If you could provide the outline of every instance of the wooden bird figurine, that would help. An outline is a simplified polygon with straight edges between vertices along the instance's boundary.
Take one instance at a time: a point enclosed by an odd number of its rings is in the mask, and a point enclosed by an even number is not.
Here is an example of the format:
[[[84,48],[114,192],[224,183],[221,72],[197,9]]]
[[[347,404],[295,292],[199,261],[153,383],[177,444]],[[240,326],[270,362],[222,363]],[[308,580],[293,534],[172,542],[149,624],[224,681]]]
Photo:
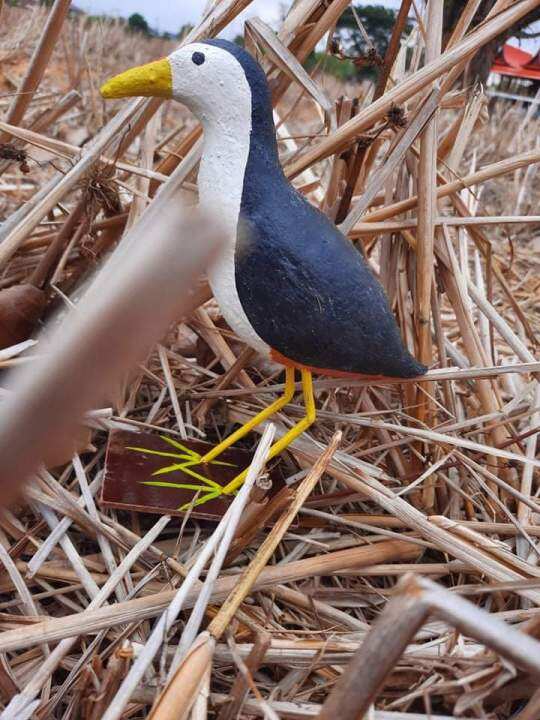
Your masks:
[[[226,321],[238,336],[250,346],[286,366],[286,388],[282,396],[197,461],[201,463],[212,462],[219,454],[292,400],[295,386],[295,369],[301,372],[306,416],[273,445],[269,457],[275,457],[314,422],[316,415],[312,384],[312,372],[341,377],[369,376],[410,378],[424,374],[427,369],[406,350],[383,289],[356,248],[324,214],[310,204],[286,179],[279,161],[270,92],[263,69],[247,51],[226,40],[211,40],[186,45],[164,59],[128,70],[105,83],[101,89],[102,97],[149,96],[172,98],[188,106],[203,124],[204,142],[198,180],[201,203],[217,211],[227,243],[221,257],[210,272],[209,281]],[[235,491],[244,481],[246,470],[224,487],[212,487],[195,504]]]

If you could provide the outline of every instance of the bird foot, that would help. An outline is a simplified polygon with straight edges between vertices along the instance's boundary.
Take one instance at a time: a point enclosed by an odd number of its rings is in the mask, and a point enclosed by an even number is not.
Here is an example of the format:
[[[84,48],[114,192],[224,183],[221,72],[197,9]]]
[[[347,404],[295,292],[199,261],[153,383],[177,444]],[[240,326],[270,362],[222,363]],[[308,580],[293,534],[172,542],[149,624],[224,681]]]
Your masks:
[[[159,469],[152,473],[152,477],[161,476],[175,472],[181,472],[193,478],[194,483],[179,483],[166,480],[153,480],[143,481],[142,484],[150,486],[178,489],[190,490],[194,492],[193,500],[177,508],[182,512],[201,505],[224,494],[230,494],[235,491],[229,488],[230,484],[222,486],[210,478],[193,469],[198,466],[217,465],[221,466],[236,467],[233,463],[214,460],[206,461],[203,455],[175,440],[166,436],[159,436],[178,452],[166,452],[139,447],[128,447],[127,449],[174,459],[179,461]]]

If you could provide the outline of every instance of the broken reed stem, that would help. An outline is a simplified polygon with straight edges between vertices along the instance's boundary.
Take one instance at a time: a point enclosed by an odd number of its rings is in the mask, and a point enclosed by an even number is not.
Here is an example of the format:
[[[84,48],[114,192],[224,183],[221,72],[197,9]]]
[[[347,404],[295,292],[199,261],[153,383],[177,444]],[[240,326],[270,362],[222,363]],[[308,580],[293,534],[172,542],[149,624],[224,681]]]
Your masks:
[[[435,219],[437,215],[436,187],[437,183],[438,113],[437,109],[426,125],[420,137],[419,148],[417,189],[418,197],[418,225],[416,237],[416,264],[414,316],[417,332],[417,358],[429,368],[433,361],[431,309],[432,292],[434,280],[434,263]],[[441,52],[443,25],[443,0],[429,0],[427,7],[427,25],[429,29],[426,40],[425,57],[425,64],[436,61]],[[416,398],[416,416],[421,424],[432,425],[434,405],[429,401],[434,389],[432,385],[419,387]],[[425,508],[432,508],[436,506],[434,478],[427,479],[422,488],[422,500]]]
[[[275,435],[275,426],[271,423],[265,430],[249,468],[243,485],[248,488],[245,501],[235,503],[221,541],[206,576],[200,595],[181,636],[169,673],[170,678],[181,662],[186,651],[194,641],[207,608],[211,594],[230,546],[249,501],[257,479],[263,470]]]
[[[413,637],[426,621],[428,616],[428,608],[420,593],[414,591],[412,583],[409,590],[404,578],[400,583],[400,593],[390,600],[355,655],[327,698],[318,716],[318,720],[355,720],[362,718],[374,701],[387,676],[394,667]]]
[[[74,628],[71,636],[67,634],[46,659],[20,694],[14,696],[3,712],[3,720],[21,720],[22,714],[28,712],[33,706],[34,699],[51,675],[78,640],[78,632],[83,628]],[[118,566],[114,575],[113,574],[92,599],[88,607],[87,612],[100,607],[112,593],[118,584],[141,555],[156,539],[170,520],[170,516],[164,516],[158,520],[154,526],[132,549]]]
[[[39,288],[43,288],[49,276],[54,265],[58,260],[76,228],[86,211],[86,206],[87,198],[83,197],[67,218],[58,233],[55,239],[51,242],[42,258],[29,278],[29,283]]]
[[[376,100],[383,96],[385,92],[400,48],[402,35],[406,27],[411,6],[413,0],[402,0],[400,6],[387,50],[385,55],[383,67],[380,72],[374,92],[373,99]]]
[[[484,367],[462,368],[440,368],[429,371],[422,377],[409,379],[397,378],[386,378],[379,384],[386,386],[401,384],[408,384],[432,382],[439,382],[448,380],[459,381],[482,378],[492,378],[499,375],[519,373],[526,374],[540,373],[540,361],[535,361],[507,365]],[[246,395],[275,393],[284,389],[284,384],[258,386],[253,390],[239,389],[223,390],[218,393],[213,391],[206,391],[194,394],[195,399],[218,397],[241,397]],[[314,380],[314,390],[326,390],[338,388],[343,386],[342,379],[323,379]],[[347,387],[360,387],[377,385],[379,381],[368,379],[352,379],[347,382]],[[296,389],[300,389],[299,384]]]
[[[81,633],[89,633],[127,623],[155,617],[168,607],[176,593],[175,589],[161,592],[98,609],[46,620],[26,627],[0,633],[0,652],[31,647],[42,642],[57,641]],[[421,553],[421,548],[406,541],[390,540],[369,545],[331,552],[281,565],[264,568],[253,585],[252,591],[270,587],[276,584],[292,582],[310,576],[327,575],[353,568],[358,569],[382,563],[416,561]],[[239,575],[223,576],[217,581],[211,596],[211,603],[222,602],[238,584]],[[186,594],[184,608],[193,608],[201,588],[197,585]]]
[[[349,456],[339,454],[335,461],[328,468],[328,472],[352,490],[366,496],[380,506],[387,512],[403,521],[407,527],[417,531],[423,539],[434,544],[439,550],[448,553],[453,557],[473,566],[479,571],[498,581],[521,581],[526,579],[522,569],[518,570],[473,543],[468,542],[433,523],[432,519],[427,517],[413,506],[395,494],[374,477],[368,477],[359,467],[360,461],[354,460]],[[293,447],[306,459],[312,458],[313,453],[309,451],[306,441],[296,441]],[[540,604],[540,591],[524,589],[518,591],[536,604]],[[350,469],[345,471],[341,463],[347,464]]]
[[[412,144],[422,129],[430,120],[437,108],[439,100],[439,94],[435,89],[422,104],[410,120],[406,129],[386,160],[374,174],[361,198],[354,204],[346,218],[340,225],[340,229],[345,235],[355,228],[356,224],[365,213],[377,195],[392,176],[394,172],[403,159]]]
[[[0,267],[3,267],[47,213],[70,191],[91,168],[96,161],[126,125],[141,101],[137,100],[135,105],[130,105],[113,118],[107,126],[100,131],[86,147],[84,153],[80,159],[60,180],[54,179],[46,186],[42,190],[29,207],[23,206],[24,214],[20,221],[11,228],[12,222],[0,232]]]
[[[231,688],[229,696],[228,703],[224,704],[217,717],[217,720],[235,720],[238,716],[244,701],[248,695],[249,687],[246,676],[242,672],[238,672],[237,676]],[[265,655],[271,644],[271,636],[265,633],[257,634],[252,650],[245,662],[245,670],[252,676],[257,671],[264,660]]]
[[[450,196],[465,188],[480,184],[534,163],[540,162],[540,151],[535,150],[519,154],[509,158],[489,164],[480,170],[455,180],[437,185],[436,196],[437,200]],[[418,205],[418,196],[413,196],[380,209],[372,211],[363,218],[364,222],[376,222],[385,220],[413,209]]]

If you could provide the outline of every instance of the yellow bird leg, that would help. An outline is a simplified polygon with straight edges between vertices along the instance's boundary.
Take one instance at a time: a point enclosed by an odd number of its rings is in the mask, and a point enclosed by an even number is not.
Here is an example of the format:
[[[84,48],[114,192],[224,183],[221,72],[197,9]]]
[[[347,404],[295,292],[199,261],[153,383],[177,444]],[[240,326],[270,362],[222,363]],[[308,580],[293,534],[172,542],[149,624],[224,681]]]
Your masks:
[[[278,455],[311,426],[316,418],[316,410],[313,392],[312,375],[310,371],[302,370],[302,386],[306,413],[305,417],[292,428],[279,440],[270,448],[268,459],[271,459]],[[247,468],[222,489],[222,494],[231,494],[240,487],[243,483],[247,474]]]
[[[295,389],[294,368],[286,367],[286,378],[284,394],[270,405],[247,422],[200,458],[200,463],[211,462],[225,450],[249,433],[250,431],[286,406],[293,398]]]

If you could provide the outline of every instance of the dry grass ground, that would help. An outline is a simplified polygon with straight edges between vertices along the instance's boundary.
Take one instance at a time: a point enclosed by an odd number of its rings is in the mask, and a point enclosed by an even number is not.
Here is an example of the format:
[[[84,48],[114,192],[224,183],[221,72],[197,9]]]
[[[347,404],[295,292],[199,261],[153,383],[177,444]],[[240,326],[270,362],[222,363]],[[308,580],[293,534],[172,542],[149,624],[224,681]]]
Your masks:
[[[535,0],[499,1],[483,26],[470,30],[471,0],[448,44],[440,50],[440,0],[430,0],[427,16],[405,45],[389,51],[379,86],[341,85],[318,71],[311,77],[292,61],[304,61],[348,3],[344,0],[298,0],[275,35],[258,20],[249,24],[245,44],[262,58],[271,80],[284,169],[309,199],[338,221],[366,256],[385,286],[409,348],[431,367],[425,381],[390,384],[315,378],[319,420],[274,469],[287,483],[272,501],[248,488],[237,496],[225,524],[116,512],[97,505],[108,436],[113,429],[169,433],[173,437],[218,440],[283,389],[282,368],[252,355],[227,329],[203,280],[196,309],[171,326],[167,334],[108,401],[90,414],[91,434],[72,461],[39,473],[23,501],[0,515],[0,718],[154,718],[325,718],[534,720],[540,716],[540,547],[537,436],[540,425],[539,363],[535,358],[539,332],[539,121],[532,111],[488,100],[481,88],[461,88],[457,80],[471,52],[533,6]],[[0,165],[0,312],[2,389],[6,370],[40,362],[40,327],[59,310],[59,348],[66,309],[80,301],[81,289],[126,232],[136,232],[147,206],[159,207],[161,185],[195,204],[199,130],[193,118],[178,105],[153,101],[102,103],[99,83],[120,70],[169,53],[175,43],[128,34],[121,23],[89,22],[83,15],[61,20],[69,3],[56,0],[53,9],[4,7],[0,27],[1,160]],[[214,35],[249,4],[247,0],[216,1],[191,37]],[[257,483],[272,431],[280,434],[303,412],[298,401],[286,408],[260,442],[249,480]],[[12,294],[23,287],[24,319],[14,309]],[[105,365],[117,350],[113,340],[94,361]],[[190,236],[181,236],[178,250],[189,255]],[[58,33],[44,22],[55,11]],[[32,93],[16,94],[31,80]]]

